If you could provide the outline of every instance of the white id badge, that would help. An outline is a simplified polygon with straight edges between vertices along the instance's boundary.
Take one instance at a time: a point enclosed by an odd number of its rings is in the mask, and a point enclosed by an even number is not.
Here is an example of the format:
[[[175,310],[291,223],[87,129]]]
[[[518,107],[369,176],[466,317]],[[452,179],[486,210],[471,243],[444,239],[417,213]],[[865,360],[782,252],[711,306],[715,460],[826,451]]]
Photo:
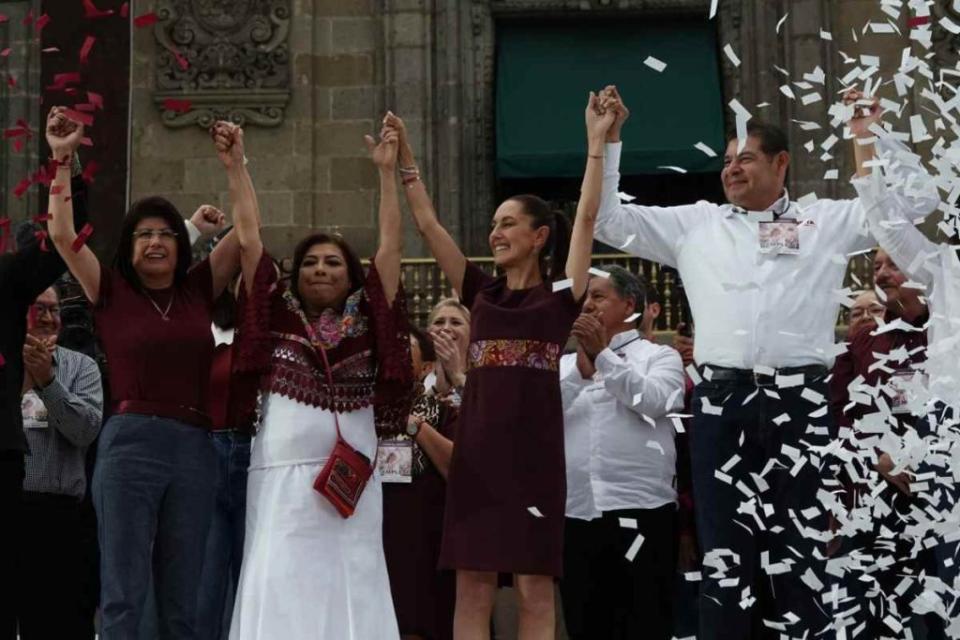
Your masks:
[[[909,401],[908,390],[909,384],[914,375],[913,371],[904,370],[895,372],[888,381],[888,388],[890,392],[890,398],[889,405],[893,414],[902,414],[909,413],[908,405]]]
[[[43,402],[38,395],[31,389],[22,396],[21,403],[21,408],[23,420],[23,427],[26,429],[44,429],[48,428],[48,412]]]
[[[793,219],[768,222],[758,222],[758,232],[759,250],[761,254],[784,255],[798,255],[800,251],[799,223]]]
[[[413,441],[409,439],[398,439],[385,439],[380,442],[377,455],[377,468],[383,482],[392,483],[412,483]]]

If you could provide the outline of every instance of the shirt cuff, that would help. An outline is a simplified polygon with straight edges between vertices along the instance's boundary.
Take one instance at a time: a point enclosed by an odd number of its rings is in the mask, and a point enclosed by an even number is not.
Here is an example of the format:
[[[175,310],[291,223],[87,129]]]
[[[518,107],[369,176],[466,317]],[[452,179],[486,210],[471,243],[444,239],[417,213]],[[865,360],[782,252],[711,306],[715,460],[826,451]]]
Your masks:
[[[202,236],[202,234],[198,228],[194,224],[191,220],[187,219],[186,218],[185,223],[187,229],[189,241],[191,247],[199,241]]]
[[[35,387],[36,393],[46,405],[66,399],[70,394],[55,376],[49,385],[43,388]]]
[[[609,170],[619,170],[619,165],[622,148],[622,142],[617,142],[613,143],[606,143],[605,146],[604,168],[605,172]]]
[[[613,350],[607,347],[596,356],[594,365],[598,371],[604,374],[613,369],[618,364],[622,362],[621,358],[615,354]]]

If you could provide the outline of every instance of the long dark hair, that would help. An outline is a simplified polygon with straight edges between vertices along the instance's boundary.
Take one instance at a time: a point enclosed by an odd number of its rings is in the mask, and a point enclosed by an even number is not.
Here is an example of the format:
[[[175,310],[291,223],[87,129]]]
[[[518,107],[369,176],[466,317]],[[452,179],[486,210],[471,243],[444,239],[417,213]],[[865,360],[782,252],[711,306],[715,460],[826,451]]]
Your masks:
[[[298,288],[299,271],[309,250],[317,244],[331,244],[337,246],[342,253],[346,263],[350,285],[348,295],[362,287],[365,280],[365,275],[361,261],[349,244],[340,235],[323,233],[315,233],[304,238],[295,246],[290,282],[290,290],[302,305],[304,304]]]
[[[142,289],[143,285],[133,266],[133,234],[138,224],[145,219],[154,218],[163,219],[176,234],[177,258],[174,275],[174,286],[180,285],[185,279],[191,264],[192,254],[188,235],[184,219],[174,204],[160,196],[151,196],[134,202],[121,224],[120,237],[113,260],[113,265],[130,285],[137,289]]]
[[[544,226],[549,228],[548,238],[539,255],[539,260],[541,276],[546,283],[565,278],[565,266],[569,248],[571,229],[571,224],[565,215],[559,211],[551,208],[547,202],[538,196],[530,194],[513,195],[508,200],[515,201],[521,204],[524,212],[532,218],[532,225],[534,229]]]

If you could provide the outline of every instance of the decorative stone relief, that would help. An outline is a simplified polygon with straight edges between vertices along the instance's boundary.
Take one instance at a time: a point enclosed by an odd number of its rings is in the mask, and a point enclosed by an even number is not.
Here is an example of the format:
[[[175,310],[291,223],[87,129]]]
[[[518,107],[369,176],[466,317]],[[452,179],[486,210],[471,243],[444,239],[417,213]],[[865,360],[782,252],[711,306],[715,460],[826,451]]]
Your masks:
[[[157,44],[155,101],[162,111],[162,121],[169,127],[199,126],[207,128],[217,120],[228,120],[240,125],[278,126],[281,122],[291,93],[290,54],[288,40],[291,19],[290,0],[160,0],[156,12],[159,19],[154,28]]]

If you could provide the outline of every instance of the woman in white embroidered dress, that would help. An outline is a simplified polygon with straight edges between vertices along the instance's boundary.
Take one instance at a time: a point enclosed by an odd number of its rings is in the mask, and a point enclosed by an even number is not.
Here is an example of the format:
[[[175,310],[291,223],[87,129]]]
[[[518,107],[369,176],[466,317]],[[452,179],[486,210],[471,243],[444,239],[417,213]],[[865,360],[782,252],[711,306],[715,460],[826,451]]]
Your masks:
[[[379,478],[372,476],[349,517],[342,517],[327,498],[313,487],[337,441],[337,421],[343,440],[370,460],[374,460],[378,434],[399,433],[406,417],[412,380],[408,335],[403,328],[403,294],[399,289],[401,233],[396,177],[397,133],[386,128],[378,145],[367,135],[366,141],[380,177],[379,247],[366,277],[355,253],[340,236],[314,233],[296,247],[291,281],[286,287],[278,279],[255,226],[237,227],[246,287],[238,342],[237,375],[260,375],[261,425],[253,444],[248,483],[245,550],[230,635],[231,640],[381,640],[399,637],[382,546],[382,496]],[[334,384],[327,384],[327,365]]]

